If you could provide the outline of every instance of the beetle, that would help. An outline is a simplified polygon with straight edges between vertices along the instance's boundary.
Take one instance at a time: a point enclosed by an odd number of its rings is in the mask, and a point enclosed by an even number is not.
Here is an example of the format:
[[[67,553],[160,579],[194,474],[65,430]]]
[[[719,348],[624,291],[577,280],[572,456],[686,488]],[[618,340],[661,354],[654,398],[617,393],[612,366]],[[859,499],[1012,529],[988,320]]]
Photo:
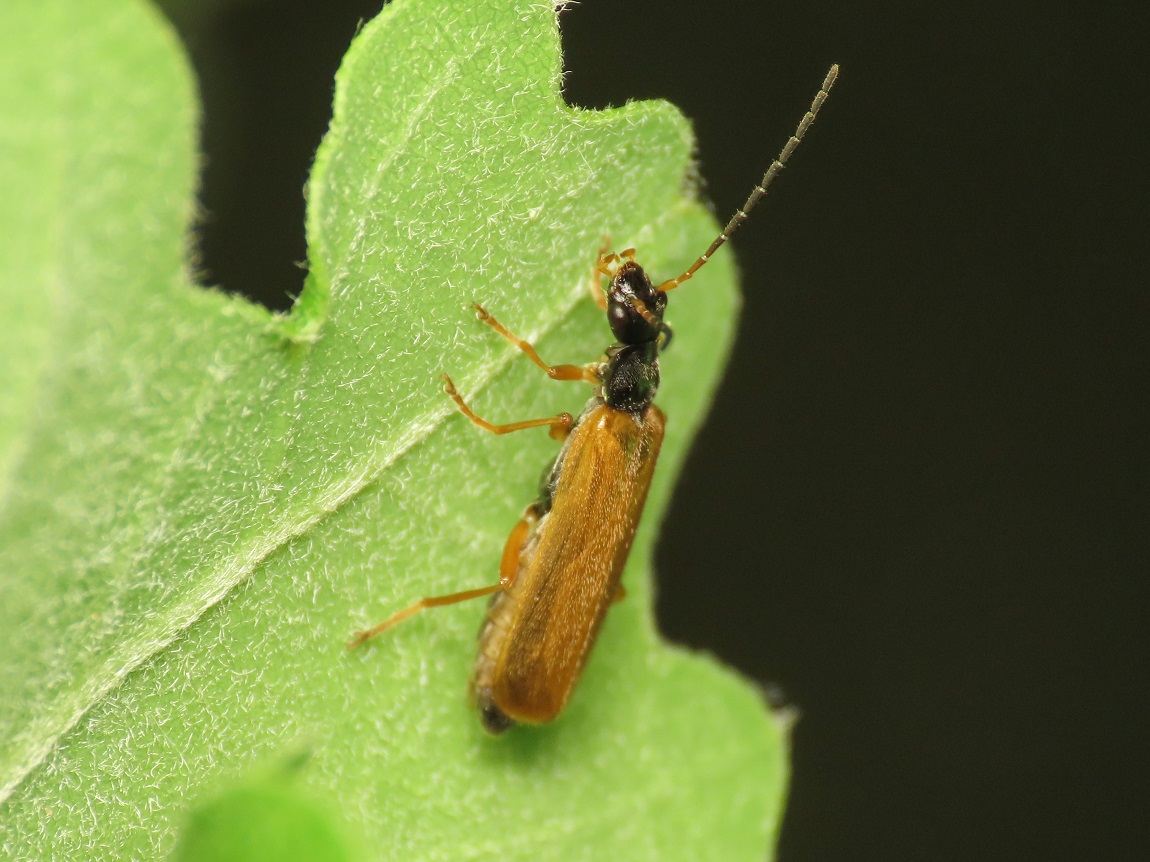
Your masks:
[[[523,352],[552,379],[593,383],[597,390],[577,418],[566,412],[553,417],[498,425],[476,416],[446,374],[443,387],[469,421],[495,435],[544,426],[563,446],[544,477],[539,494],[510,533],[502,553],[499,581],[491,586],[421,599],[371,628],[356,633],[347,646],[352,649],[424,609],[491,595],[479,638],[478,656],[470,687],[485,730],[497,735],[516,723],[543,724],[559,716],[574,689],[611,604],[626,595],[620,580],[640,519],[664,435],[666,416],[653,402],[659,385],[659,355],[671,342],[672,330],[664,320],[669,292],[691,278],[742,224],[808,131],[837,77],[838,65],[830,68],[807,113],[746,201],[704,253],[680,276],[655,285],[637,261],[633,247],[616,254],[603,247],[596,261],[592,292],[616,339],[600,360],[584,365],[547,365],[529,342],[517,337],[480,305],[474,305],[478,318]],[[601,277],[611,279],[604,292]]]

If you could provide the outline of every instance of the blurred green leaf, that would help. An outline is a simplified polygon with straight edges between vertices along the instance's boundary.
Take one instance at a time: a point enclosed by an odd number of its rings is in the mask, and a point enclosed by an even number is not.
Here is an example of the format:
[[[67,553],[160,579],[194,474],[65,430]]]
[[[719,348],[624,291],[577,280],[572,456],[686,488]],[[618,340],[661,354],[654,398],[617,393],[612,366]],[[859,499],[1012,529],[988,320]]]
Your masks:
[[[306,795],[293,788],[284,776],[271,776],[227,790],[194,809],[180,836],[172,862],[347,862],[351,857],[330,814]]]
[[[436,377],[448,370],[481,414],[502,421],[579,409],[587,389],[552,383],[474,319],[468,303],[477,299],[555,362],[596,358],[610,336],[585,287],[602,234],[633,246],[656,277],[680,271],[718,230],[685,188],[692,142],[686,121],[667,103],[637,103],[605,113],[569,109],[560,96],[559,41],[551,3],[398,0],[361,31],[338,74],[333,119],[309,184],[309,284],[286,319],[192,283],[186,256],[196,170],[194,85],[172,33],[150,8],[130,0],[12,0],[0,9],[0,302],[5,310],[0,403],[0,820],[5,858],[157,858],[174,847],[176,826],[210,791],[303,740],[314,755],[298,781],[315,798],[329,798],[375,856],[410,859],[762,859],[779,821],[785,776],[784,733],[749,686],[708,659],[664,646],[653,631],[647,573],[656,526],[689,441],[722,368],[737,303],[729,255],[721,255],[671,299],[677,339],[662,364],[669,436],[625,580],[632,597],[614,610],[571,707],[555,725],[486,738],[464,698],[482,607],[465,605],[422,616],[369,648],[347,653],[347,635],[418,597],[492,582],[500,548],[555,448],[543,431],[490,439],[454,412]]]

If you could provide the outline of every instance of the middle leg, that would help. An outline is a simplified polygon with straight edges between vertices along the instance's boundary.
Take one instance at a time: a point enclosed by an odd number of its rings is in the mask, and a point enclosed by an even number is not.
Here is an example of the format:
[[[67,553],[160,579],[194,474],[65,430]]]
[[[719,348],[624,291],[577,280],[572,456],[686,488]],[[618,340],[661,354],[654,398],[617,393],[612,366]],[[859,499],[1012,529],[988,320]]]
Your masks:
[[[491,433],[499,435],[536,427],[550,427],[550,436],[557,441],[565,440],[574,424],[574,417],[569,413],[561,413],[556,416],[505,424],[495,424],[481,418],[469,407],[456,389],[450,377],[445,374],[441,376],[445,382],[444,390],[455,402],[462,413],[474,424]]]

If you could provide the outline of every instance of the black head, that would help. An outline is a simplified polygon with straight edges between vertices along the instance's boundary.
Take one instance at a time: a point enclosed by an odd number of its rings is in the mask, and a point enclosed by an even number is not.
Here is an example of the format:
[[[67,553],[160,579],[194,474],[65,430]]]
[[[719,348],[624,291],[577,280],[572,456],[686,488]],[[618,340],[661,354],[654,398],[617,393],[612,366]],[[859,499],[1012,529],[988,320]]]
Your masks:
[[[607,317],[612,330],[619,343],[627,345],[637,345],[656,341],[661,333],[664,337],[664,346],[670,339],[672,330],[662,321],[667,302],[667,295],[655,287],[641,266],[633,261],[627,261],[620,266],[613,276],[607,296],[608,302]]]
[[[630,248],[618,254],[601,254],[598,263],[598,271],[612,276],[608,297],[608,320],[617,340],[624,345],[639,345],[659,341],[659,335],[664,336],[658,347],[664,347],[670,342],[671,330],[662,320],[667,301],[667,293],[691,278],[732,235],[747,218],[749,213],[766,194],[769,187],[813,123],[838,75],[839,67],[834,64],[827,74],[809,109],[780,153],[769,167],[746,201],[702,255],[680,275],[654,286],[640,265],[634,262],[635,248]]]

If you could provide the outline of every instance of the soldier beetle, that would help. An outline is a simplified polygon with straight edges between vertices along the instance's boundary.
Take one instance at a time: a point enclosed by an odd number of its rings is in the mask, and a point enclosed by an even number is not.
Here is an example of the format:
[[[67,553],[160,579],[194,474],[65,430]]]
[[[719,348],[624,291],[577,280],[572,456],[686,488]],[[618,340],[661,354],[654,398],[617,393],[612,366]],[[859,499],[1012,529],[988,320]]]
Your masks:
[[[829,70],[807,113],[751,194],[706,251],[682,275],[655,285],[636,261],[633,247],[616,254],[601,248],[591,289],[616,338],[600,360],[583,365],[547,365],[531,344],[514,335],[480,305],[474,305],[479,319],[524,353],[553,380],[591,382],[597,390],[577,418],[566,412],[553,417],[496,425],[476,416],[445,374],[445,390],[469,421],[495,435],[544,426],[562,446],[535,499],[511,532],[503,551],[498,582],[490,586],[420,600],[373,627],[355,634],[347,647],[354,648],[424,609],[491,595],[470,687],[485,729],[496,735],[516,723],[539,724],[554,720],[565,706],[577,682],[611,604],[625,596],[620,579],[640,519],[663,438],[666,416],[653,402],[660,382],[658,356],[671,342],[672,330],[663,320],[669,292],[691,278],[734,233],[768,189],[814,121],[838,75],[837,64]],[[603,291],[601,276],[611,279]]]

